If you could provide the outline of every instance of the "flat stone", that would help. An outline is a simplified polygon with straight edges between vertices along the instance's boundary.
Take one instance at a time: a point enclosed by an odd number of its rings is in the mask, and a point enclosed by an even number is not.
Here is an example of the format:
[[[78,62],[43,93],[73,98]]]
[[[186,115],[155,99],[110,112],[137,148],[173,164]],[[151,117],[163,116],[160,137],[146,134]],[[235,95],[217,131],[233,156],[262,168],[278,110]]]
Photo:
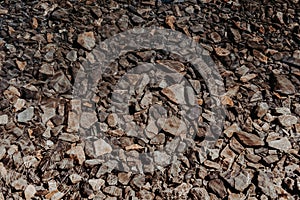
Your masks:
[[[192,188],[190,191],[191,195],[192,195],[192,199],[210,200],[210,197],[206,189],[205,188],[195,187],[196,188]]]
[[[25,179],[21,178],[19,179],[18,179],[12,182],[11,185],[11,186],[17,190],[24,190],[27,186],[27,181]]]
[[[79,141],[79,136],[73,134],[63,133],[59,136],[59,139],[64,141],[71,142],[75,142]]]
[[[259,104],[256,110],[257,117],[261,118],[262,117],[268,112],[269,108],[268,104],[263,102]]]
[[[242,76],[240,79],[241,81],[245,83],[248,82],[253,79],[257,77],[257,74],[249,74]]]
[[[0,115],[0,125],[4,125],[8,123],[8,115]]]
[[[79,121],[80,117],[79,114],[78,114],[74,112],[69,112],[68,115],[68,124],[67,131],[70,132],[75,132],[79,130]]]
[[[83,128],[90,128],[93,124],[97,122],[98,120],[96,112],[83,112],[80,119],[80,123]]]
[[[69,177],[70,181],[74,184],[80,183],[79,182],[83,179],[81,178],[83,177],[78,174],[71,174]]]
[[[42,117],[42,121],[45,125],[46,123],[46,122],[56,115],[56,109],[54,108],[43,106],[41,106],[41,108],[43,111]]]
[[[261,189],[264,194],[268,196],[272,199],[275,199],[279,196],[276,193],[275,187],[270,177],[267,173],[260,171],[259,172],[257,180],[258,182],[258,187]]]
[[[17,115],[17,121],[20,122],[24,122],[22,123],[30,121],[33,118],[34,114],[34,108],[32,107],[30,107],[28,108],[22,112]]]
[[[163,95],[165,95],[168,99],[174,103],[179,104],[185,104],[184,88],[185,87],[180,84],[175,84],[165,88],[161,91]]]
[[[248,146],[264,146],[264,143],[263,139],[253,134],[250,134],[243,131],[241,131],[237,133],[238,138],[240,139],[242,143]]]
[[[131,173],[121,172],[122,173],[118,173],[118,181],[123,185],[127,185],[131,179]]]
[[[283,137],[278,140],[269,141],[268,144],[271,147],[279,150],[284,151],[286,152],[292,148],[292,146],[290,142],[287,137]]]
[[[163,167],[169,165],[171,160],[171,156],[169,155],[164,152],[156,151],[154,151],[154,160],[157,165],[158,163],[158,165]]]
[[[103,190],[103,192],[108,194],[112,196],[121,196],[122,194],[122,189],[119,188],[115,186],[107,186],[109,187],[105,187]]]
[[[113,152],[112,151],[112,147],[102,139],[98,139],[100,140],[96,140],[94,143],[95,154],[97,157],[105,154]]]
[[[104,184],[105,184],[105,180],[101,179],[91,179],[88,181],[94,191],[99,191]]]
[[[79,34],[78,37],[77,41],[79,45],[80,44],[83,47],[88,50],[92,50],[93,48],[96,44],[95,37],[93,32],[84,32],[86,33]]]
[[[77,59],[77,51],[73,50],[72,50],[67,53],[66,58],[70,61],[75,62]]]
[[[182,135],[187,133],[187,129],[186,125],[183,120],[181,120],[178,118],[174,116],[165,120],[165,122],[163,124],[163,130],[175,136],[177,136]]]
[[[227,194],[227,192],[223,182],[221,179],[214,179],[210,181],[209,180],[208,186],[211,190],[221,198],[224,199]]]
[[[118,119],[118,115],[114,113],[112,113],[108,115],[107,118],[107,122],[110,127],[116,127],[118,123],[119,117]]]
[[[24,192],[25,198],[27,200],[31,200],[35,195],[37,191],[36,190],[34,186],[32,185],[28,185],[25,190]]]
[[[281,125],[285,127],[290,127],[294,125],[295,124],[297,124],[298,118],[296,116],[288,115],[282,115],[278,117],[278,119]]]
[[[285,75],[278,75],[274,78],[276,78],[275,91],[280,92],[280,93],[288,95],[293,94],[296,92],[295,86],[293,84]]]
[[[68,156],[69,154],[71,158],[73,158],[78,161],[78,162],[81,166],[84,162],[86,158],[85,159],[85,155],[84,150],[82,146],[76,146],[74,147],[73,147],[69,150],[67,152]]]

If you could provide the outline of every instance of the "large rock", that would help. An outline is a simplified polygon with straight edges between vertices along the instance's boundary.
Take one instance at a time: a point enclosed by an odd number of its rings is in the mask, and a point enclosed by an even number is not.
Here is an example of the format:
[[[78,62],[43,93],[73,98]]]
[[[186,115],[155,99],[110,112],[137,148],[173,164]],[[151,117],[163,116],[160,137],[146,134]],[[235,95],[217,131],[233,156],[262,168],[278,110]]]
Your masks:
[[[237,133],[238,138],[239,138],[242,143],[248,146],[263,146],[264,144],[264,143],[263,139],[257,136],[258,135],[251,134],[241,131]]]

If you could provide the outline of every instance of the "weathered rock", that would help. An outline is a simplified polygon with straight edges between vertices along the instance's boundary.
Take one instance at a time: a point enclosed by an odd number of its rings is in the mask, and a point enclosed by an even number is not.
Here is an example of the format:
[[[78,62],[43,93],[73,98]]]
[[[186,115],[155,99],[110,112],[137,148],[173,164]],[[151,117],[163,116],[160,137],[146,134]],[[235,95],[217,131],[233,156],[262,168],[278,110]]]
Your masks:
[[[260,171],[257,179],[258,181],[258,186],[262,191],[262,192],[268,196],[272,199],[275,199],[279,196],[276,193],[275,187],[272,181],[268,175],[267,173]]]
[[[155,163],[156,163],[160,166],[165,166],[169,164],[170,164],[171,158],[172,157],[164,152],[156,151],[154,153],[154,159]]]
[[[1,115],[0,118],[0,125],[4,125],[8,123],[8,115]]]
[[[71,142],[75,142],[79,141],[79,136],[73,134],[63,133],[59,136],[59,139],[64,141]]]
[[[165,88],[161,91],[163,95],[167,96],[168,98],[168,99],[177,104],[181,104],[180,105],[187,103],[185,101],[184,91],[184,87],[180,84],[176,84]]]
[[[30,107],[28,108],[22,112],[17,115],[17,118],[18,122],[24,122],[24,123],[29,121],[33,118],[34,114],[34,107]]]
[[[71,158],[73,158],[77,160],[80,165],[82,165],[84,163],[85,159],[85,155],[84,150],[82,146],[74,146],[76,147],[72,147],[69,151],[68,149],[67,154],[69,154]]]
[[[209,200],[210,200],[210,197],[207,191],[205,190],[207,189],[197,187],[196,188],[192,188],[190,191],[191,194],[193,199]]]
[[[283,151],[287,152],[288,151],[292,148],[292,146],[288,138],[287,137],[283,137],[278,140],[269,141],[268,144],[270,147]]]
[[[261,118],[262,117],[267,113],[269,108],[268,104],[263,102],[264,103],[260,103],[257,108],[256,111],[257,117]]]
[[[246,132],[241,131],[236,134],[239,139],[240,139],[242,143],[248,146],[263,146],[264,144],[264,143],[263,139],[253,134],[246,133]]]
[[[178,119],[180,118],[175,117],[171,117],[167,119],[166,119],[163,125],[163,130],[175,136],[177,136],[182,135],[187,133],[187,129],[186,125],[183,120]]]
[[[103,192],[108,194],[112,196],[116,196],[118,197],[119,195],[119,198],[122,194],[122,189],[119,188],[115,186],[107,186],[109,187],[105,187],[103,190]]]
[[[83,178],[78,174],[71,174],[69,177],[70,181],[74,184],[76,184],[80,182]]]
[[[274,87],[275,91],[279,92],[283,94],[289,95],[290,94],[294,94],[296,91],[295,87],[291,81],[284,75],[279,75],[275,76],[276,80],[275,89]]]
[[[83,47],[88,50],[92,50],[93,48],[96,44],[95,37],[93,32],[84,32],[86,33],[79,34],[77,40],[78,44],[79,44]]]
[[[111,152],[112,151],[112,147],[106,142],[102,139],[98,139],[100,140],[96,140],[94,143],[95,153],[96,156],[100,156]]]
[[[37,191],[36,190],[34,186],[32,185],[28,185],[25,190],[24,192],[25,198],[27,200],[28,200],[32,199],[35,195]]]
[[[278,117],[278,119],[281,125],[285,127],[290,127],[294,125],[295,124],[297,124],[298,118],[294,116],[290,115],[282,115]]]
[[[83,112],[80,119],[80,123],[83,128],[90,128],[94,123],[98,121],[97,115],[96,112]]]
[[[110,127],[116,127],[118,123],[119,117],[118,119],[118,115],[114,113],[112,113],[108,115],[107,118],[107,122]]]
[[[105,184],[105,180],[101,179],[91,179],[88,181],[94,191],[99,191],[104,184]]]
[[[210,181],[209,180],[208,186],[211,190],[221,198],[223,199],[227,194],[227,192],[223,182],[221,179],[214,179]]]
[[[19,179],[18,179],[12,182],[11,184],[14,189],[19,190],[24,190],[27,186],[27,181],[25,179],[21,178]]]

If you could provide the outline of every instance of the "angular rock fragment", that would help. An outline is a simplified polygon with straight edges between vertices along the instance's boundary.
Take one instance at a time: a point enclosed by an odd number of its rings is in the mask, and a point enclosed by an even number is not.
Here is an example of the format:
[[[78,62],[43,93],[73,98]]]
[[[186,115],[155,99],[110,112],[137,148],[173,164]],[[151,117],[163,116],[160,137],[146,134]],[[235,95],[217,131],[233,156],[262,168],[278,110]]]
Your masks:
[[[81,114],[80,121],[80,125],[84,128],[90,128],[93,124],[97,122],[98,120],[96,112],[84,112]]]
[[[101,179],[91,179],[88,181],[94,191],[99,191],[101,187],[105,184],[105,180]]]
[[[34,186],[32,185],[28,185],[25,190],[24,192],[25,198],[27,200],[31,200],[35,195],[37,191],[36,190]]]
[[[77,146],[73,147],[69,150],[67,152],[68,156],[69,154],[71,158],[75,158],[78,162],[80,166],[81,165],[84,163],[85,159],[85,155],[84,150],[82,146]]]
[[[17,120],[18,122],[22,122],[24,123],[29,121],[33,118],[34,114],[34,107],[30,107],[26,109],[17,115]]]
[[[163,125],[163,130],[175,136],[177,136],[182,135],[187,133],[187,129],[186,125],[183,120],[178,119],[180,118],[175,117],[171,117],[167,119],[166,119]]]
[[[290,115],[282,115],[278,117],[278,119],[281,125],[285,127],[290,127],[294,125],[295,124],[297,124],[298,120],[298,118],[294,116]]]
[[[73,134],[63,133],[59,136],[59,139],[64,141],[71,142],[75,142],[79,141],[79,136]]]
[[[227,194],[227,192],[223,182],[221,179],[214,179],[210,181],[209,180],[208,186],[211,190],[221,198],[223,199]]]
[[[163,95],[167,96],[171,101],[177,104],[183,105],[181,104],[186,104],[185,100],[184,91],[184,87],[180,84],[176,84],[165,88],[161,91]]]
[[[268,196],[272,199],[275,199],[279,196],[276,193],[275,187],[272,181],[268,175],[267,173],[260,171],[259,170],[259,174],[257,179],[258,181],[258,186],[262,191],[262,192]]]
[[[21,178],[19,179],[18,179],[12,182],[11,184],[14,189],[19,190],[24,190],[27,186],[27,181],[25,179]]]
[[[106,142],[102,139],[98,139],[100,140],[97,140],[94,142],[95,154],[97,157],[105,154],[113,152],[112,151],[112,147]]]
[[[246,133],[246,132],[241,131],[236,134],[239,139],[240,139],[242,143],[248,146],[263,146],[264,144],[264,143],[263,139],[253,134]]]
[[[8,123],[8,115],[0,115],[0,125],[4,125]]]
[[[261,118],[262,117],[268,112],[269,107],[267,103],[262,102],[262,103],[259,104],[256,110],[256,113],[257,117]]]
[[[268,142],[268,145],[273,148],[286,152],[288,152],[292,147],[292,146],[288,138],[287,137],[283,137],[278,140],[273,140]]]
[[[275,78],[276,78],[276,82],[275,87],[274,86],[275,91],[280,92],[280,93],[288,95],[293,94],[296,92],[295,86],[293,84],[285,75],[276,75]]]
[[[74,184],[75,184],[79,183],[82,179],[82,177],[78,174],[71,174],[69,177],[70,181]]]
[[[86,49],[90,51],[90,50],[94,49],[93,48],[96,44],[95,37],[93,32],[84,32],[86,33],[79,34],[77,40],[78,44],[79,44]]]

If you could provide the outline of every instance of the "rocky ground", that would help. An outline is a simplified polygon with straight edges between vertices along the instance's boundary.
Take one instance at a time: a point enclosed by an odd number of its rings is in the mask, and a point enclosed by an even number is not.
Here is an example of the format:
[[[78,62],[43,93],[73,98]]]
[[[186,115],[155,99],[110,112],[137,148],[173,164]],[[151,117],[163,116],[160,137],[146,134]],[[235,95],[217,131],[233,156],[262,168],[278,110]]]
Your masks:
[[[39,1],[4,0],[0,4],[0,199],[149,199],[223,199],[236,200],[299,199],[300,189],[300,92],[300,2],[296,0],[253,1],[239,0],[189,0],[178,2],[146,0],[135,1],[98,1],[94,0],[68,1],[45,0]],[[95,95],[85,99],[74,98],[75,79],[94,69],[85,67],[83,63],[93,63],[96,55],[93,51],[101,42],[127,30],[151,26],[162,27],[181,32],[201,45],[216,64],[223,80],[225,92],[220,101],[226,107],[224,127],[213,148],[203,149],[205,139],[210,132],[209,126],[212,121],[210,107],[212,102],[204,77],[200,76],[189,62],[169,52],[153,49],[128,52],[112,62],[97,84]],[[142,63],[160,64],[163,72],[152,69],[141,72],[132,70]],[[131,103],[127,114],[120,117],[123,102],[129,99]],[[81,81],[80,92],[87,93],[88,82]],[[143,162],[139,162],[140,156],[147,151],[153,153],[153,158],[146,155]],[[183,77],[188,81],[184,84],[176,84]],[[183,115],[190,119],[182,125]],[[116,161],[116,157],[122,160],[122,166]],[[193,135],[193,140],[189,139],[188,134]],[[138,130],[131,122],[138,125]]]

